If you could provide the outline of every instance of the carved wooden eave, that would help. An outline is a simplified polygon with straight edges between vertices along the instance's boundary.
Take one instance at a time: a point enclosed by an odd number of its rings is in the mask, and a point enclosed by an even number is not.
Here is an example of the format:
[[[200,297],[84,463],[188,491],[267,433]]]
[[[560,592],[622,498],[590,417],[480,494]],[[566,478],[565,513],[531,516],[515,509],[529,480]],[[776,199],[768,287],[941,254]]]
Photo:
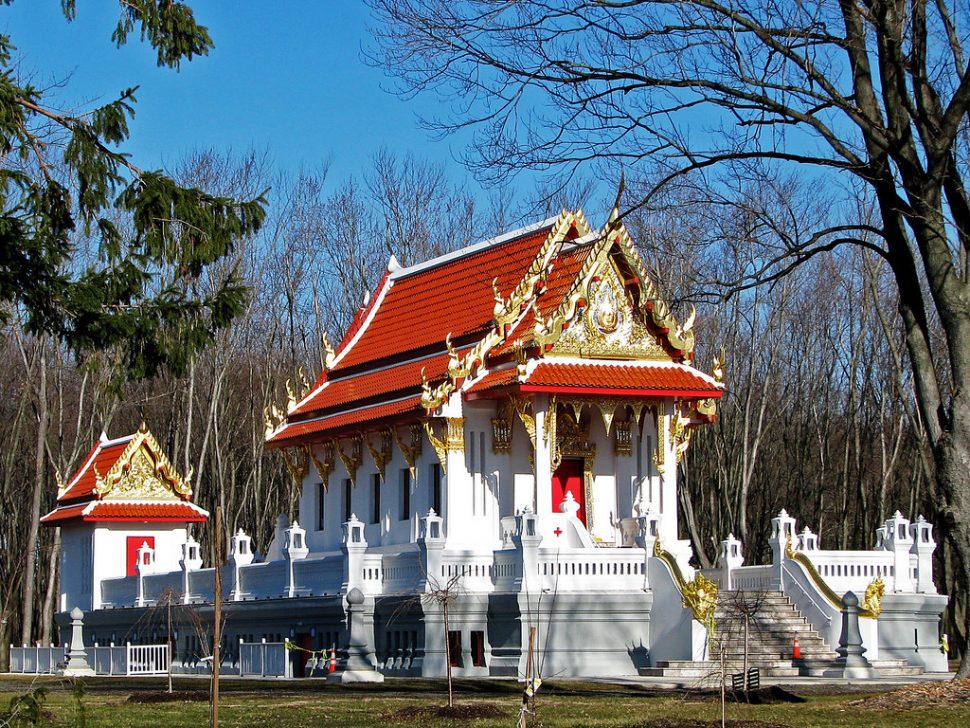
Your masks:
[[[93,465],[96,481],[95,494],[98,499],[183,500],[188,500],[192,497],[191,471],[184,479],[176,470],[144,423],[111,467],[103,476]]]

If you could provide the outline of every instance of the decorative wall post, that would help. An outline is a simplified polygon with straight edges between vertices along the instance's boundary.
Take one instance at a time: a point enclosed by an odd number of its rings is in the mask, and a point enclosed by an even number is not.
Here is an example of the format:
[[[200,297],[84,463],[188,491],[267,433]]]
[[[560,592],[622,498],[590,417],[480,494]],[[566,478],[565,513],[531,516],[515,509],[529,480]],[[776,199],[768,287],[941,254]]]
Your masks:
[[[305,559],[308,554],[305,537],[305,530],[300,527],[298,521],[294,520],[293,524],[285,530],[284,555],[288,565],[287,574],[286,597],[297,597],[297,590],[294,567],[294,561]]]
[[[935,594],[937,590],[933,579],[933,554],[937,545],[932,534],[933,526],[920,515],[914,523],[910,524],[910,533],[913,544],[910,551],[917,556],[916,575],[916,591],[920,593]]]
[[[894,575],[893,592],[913,592],[913,584],[910,569],[910,552],[914,544],[910,532],[910,522],[897,510],[892,517],[885,522],[885,545],[887,549],[893,552]]]
[[[364,524],[352,513],[350,519],[341,525],[344,533],[341,548],[344,554],[344,573],[342,591],[348,594],[352,589],[363,587],[363,558],[368,546],[364,536]]]
[[[795,548],[796,538],[796,520],[790,516],[783,508],[776,517],[771,520],[771,533],[769,542],[772,552],[772,564],[773,568],[772,579],[772,589],[782,589],[782,565],[789,549]]]
[[[442,568],[442,554],[445,544],[445,539],[443,535],[443,519],[432,509],[420,520],[421,526],[420,536],[417,541],[422,557],[422,562],[424,589],[426,593],[444,587]]]
[[[528,591],[537,592],[541,585],[538,572],[538,548],[542,538],[540,534],[537,514],[533,513],[530,508],[526,507],[519,514],[515,516],[516,526],[515,532],[512,537],[513,543],[520,555],[520,569],[515,581],[515,588],[520,591]]]
[[[137,561],[136,565],[137,575],[137,593],[136,606],[141,607],[148,606],[152,600],[146,596],[144,586],[144,576],[154,572],[155,554],[155,550],[145,541],[137,551]]]
[[[253,557],[251,538],[240,528],[231,540],[229,561],[233,571],[233,584],[230,596],[231,601],[241,601],[245,595],[241,585],[241,568],[252,563]]]
[[[638,528],[637,545],[644,549],[644,588],[649,588],[649,569],[648,560],[654,556],[657,542],[660,534],[661,516],[650,506],[645,514],[637,517]],[[639,504],[636,512],[641,513]]]
[[[182,557],[179,562],[182,569],[182,604],[191,604],[193,597],[189,573],[201,569],[203,561],[201,557],[200,544],[190,535],[187,540],[182,546]]]
[[[742,550],[742,544],[732,533],[722,542],[718,560],[718,563],[722,570],[721,588],[729,591],[734,590],[732,572],[743,565],[744,561]]]
[[[818,535],[814,534],[809,527],[805,526],[802,531],[798,536],[798,542],[797,549],[800,551],[806,551],[810,552],[819,550],[819,539]]]
[[[829,677],[858,678],[870,678],[879,676],[864,655],[867,650],[862,644],[863,640],[860,629],[859,620],[859,599],[853,592],[849,591],[842,597],[842,628],[839,640],[839,645],[836,651],[839,655],[834,669],[825,671],[824,676]]]
[[[68,653],[68,661],[65,668],[58,673],[65,676],[87,676],[96,674],[87,661],[83,640],[83,612],[76,606],[71,612],[71,641]]]
[[[374,638],[374,619],[373,596],[368,600],[360,589],[354,587],[346,595],[347,611],[347,619],[349,638],[346,663],[343,669],[328,676],[328,681],[341,683],[362,682],[384,682],[384,676],[375,669],[375,661],[373,648]]]

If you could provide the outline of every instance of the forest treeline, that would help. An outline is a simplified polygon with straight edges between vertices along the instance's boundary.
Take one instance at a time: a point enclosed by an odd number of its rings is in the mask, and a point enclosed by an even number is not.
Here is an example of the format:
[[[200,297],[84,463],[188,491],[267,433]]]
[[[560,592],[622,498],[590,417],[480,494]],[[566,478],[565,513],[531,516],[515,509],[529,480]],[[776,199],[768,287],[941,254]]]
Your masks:
[[[70,476],[103,429],[112,437],[130,433],[144,420],[183,474],[191,471],[196,500],[204,509],[222,505],[227,535],[243,527],[259,551],[267,547],[277,513],[293,514],[297,495],[281,459],[263,448],[264,409],[315,378],[321,369],[321,332],[337,340],[393,254],[405,266],[523,223],[524,214],[501,195],[484,205],[433,165],[382,151],[359,179],[333,184],[324,169],[281,178],[261,156],[231,157],[202,152],[185,161],[175,175],[179,181],[244,199],[271,187],[269,214],[259,234],[243,241],[222,265],[234,267],[250,286],[247,310],[181,377],[163,374],[146,381],[127,381],[117,356],[108,350],[80,360],[49,337],[26,335],[14,310],[0,337],[4,371],[0,384],[0,656],[8,644],[51,640],[57,591],[58,533],[35,522],[54,505],[57,479]],[[735,278],[753,263],[743,254],[744,219],[719,217],[720,238],[739,242],[717,254],[691,243],[714,223],[712,218],[685,219],[683,208],[630,213],[625,219],[655,277],[680,312],[697,305],[697,365],[709,371],[715,356],[725,362],[727,388],[716,424],[697,430],[682,466],[681,521],[702,566],[714,563],[719,542],[731,532],[744,541],[748,564],[766,560],[769,520],[783,507],[821,536],[822,548],[872,548],[877,527],[896,510],[936,521],[924,438],[915,405],[893,288],[879,259],[856,247],[808,261],[780,279],[727,295],[707,284],[715,278]],[[562,207],[586,206],[586,189],[545,196],[545,210],[530,206],[533,219]],[[955,595],[945,532],[937,522],[938,585]],[[966,642],[953,615],[966,609],[966,595],[955,596],[945,628],[959,646]],[[594,226],[608,210],[585,209]],[[24,567],[31,548],[37,557],[31,574]]]

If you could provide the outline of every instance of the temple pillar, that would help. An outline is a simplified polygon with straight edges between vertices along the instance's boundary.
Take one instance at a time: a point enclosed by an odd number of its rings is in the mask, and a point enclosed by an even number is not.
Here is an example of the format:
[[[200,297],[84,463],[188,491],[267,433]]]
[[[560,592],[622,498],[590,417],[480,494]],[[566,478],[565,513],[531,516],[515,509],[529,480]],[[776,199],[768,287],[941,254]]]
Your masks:
[[[672,419],[675,411],[675,403],[670,399],[666,399],[658,419],[658,450],[662,455],[662,466],[660,470],[660,502],[658,510],[662,515],[660,538],[662,543],[670,545],[675,543],[678,538],[677,512],[678,508],[677,487],[677,462],[673,439],[670,432]]]
[[[552,502],[552,454],[554,443],[548,441],[545,434],[548,420],[549,396],[540,394],[535,396],[534,404],[535,420],[535,443],[534,458],[535,480],[535,513],[540,517],[553,513]]]

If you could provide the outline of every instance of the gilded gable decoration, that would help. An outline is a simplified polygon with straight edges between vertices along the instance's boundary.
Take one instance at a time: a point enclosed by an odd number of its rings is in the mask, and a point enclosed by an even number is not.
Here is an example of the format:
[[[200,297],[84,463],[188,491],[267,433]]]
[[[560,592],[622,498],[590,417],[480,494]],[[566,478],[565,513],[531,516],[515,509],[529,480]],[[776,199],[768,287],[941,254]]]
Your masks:
[[[385,474],[386,464],[392,459],[392,434],[389,427],[379,432],[380,442],[380,448],[375,448],[371,443],[370,436],[366,433],[361,433],[360,437],[366,445],[366,446],[383,481]]]
[[[423,446],[422,427],[417,424],[413,424],[408,427],[410,443],[405,443],[396,427],[391,429],[394,438],[407,464],[410,471],[412,482],[416,477],[416,461],[423,451]]]
[[[336,457],[334,444],[332,440],[327,440],[319,447],[323,454],[323,458],[318,458],[314,448],[309,449],[310,456],[324,487],[325,491],[329,489],[329,479],[334,470]]]
[[[155,500],[186,500],[192,496],[191,472],[183,479],[177,472],[145,425],[142,425],[119,458],[103,476],[94,468],[96,480],[95,493],[99,499],[129,498],[139,498]]]
[[[350,453],[345,453],[343,447],[338,443],[336,451],[340,459],[344,466],[353,487],[356,487],[356,473],[362,463],[362,438],[359,434],[349,438],[350,449]]]

